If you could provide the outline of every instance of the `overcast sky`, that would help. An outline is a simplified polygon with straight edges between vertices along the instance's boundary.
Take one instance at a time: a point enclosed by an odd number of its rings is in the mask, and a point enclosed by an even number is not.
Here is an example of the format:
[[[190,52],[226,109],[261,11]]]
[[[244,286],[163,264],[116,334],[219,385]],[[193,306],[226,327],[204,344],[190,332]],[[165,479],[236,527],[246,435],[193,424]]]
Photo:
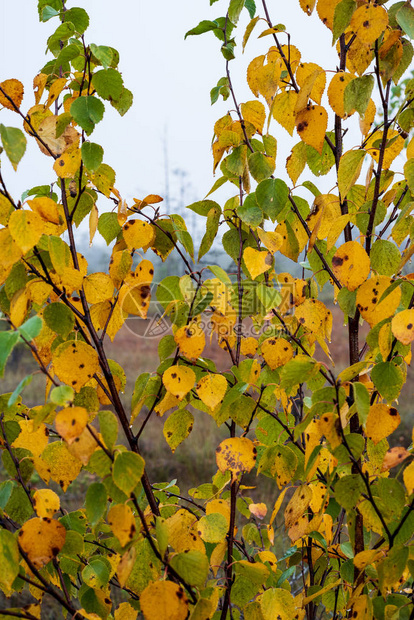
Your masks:
[[[228,0],[221,0],[210,7],[208,0],[116,0],[67,0],[67,7],[80,6],[88,11],[91,20],[85,41],[114,47],[120,51],[120,66],[125,84],[134,94],[134,106],[122,119],[108,104],[104,119],[98,126],[91,139],[101,144],[105,150],[104,161],[115,168],[117,175],[117,189],[127,198],[142,197],[148,193],[165,194],[164,144],[167,139],[170,172],[178,168],[188,173],[187,180],[192,184],[191,198],[202,199],[214,182],[210,148],[214,121],[231,109],[230,100],[210,105],[209,91],[225,73],[225,63],[219,51],[219,42],[211,32],[184,40],[185,33],[203,19],[213,19],[225,13]],[[55,18],[44,24],[38,23],[36,0],[15,0],[11,2],[1,2],[0,13],[1,34],[0,81],[12,77],[20,79],[25,84],[25,96],[22,108],[26,111],[34,102],[31,82],[46,60],[45,51],[47,37],[57,25]],[[292,35],[292,43],[298,46],[306,60],[320,63],[326,68],[336,69],[336,52],[330,48],[331,34],[315,15],[310,18],[305,15],[296,1],[270,0],[268,4],[274,23],[284,23]],[[33,141],[15,174],[3,157],[3,173],[16,197],[33,185],[51,182],[50,160],[41,154]],[[269,37],[257,41],[254,35],[247,47],[245,55],[241,57],[241,38],[249,18],[244,10],[238,39],[238,58],[230,64],[239,103],[254,98],[244,81],[247,63],[256,55],[267,51],[272,42]],[[278,140],[277,176],[284,176],[284,161],[293,143],[286,131],[274,122],[272,128]],[[21,127],[20,119],[12,112],[2,111],[0,122]],[[171,175],[171,192],[175,195],[179,190],[176,176]],[[316,28],[314,37],[309,34],[312,26]],[[259,23],[255,35],[264,29]],[[287,36],[281,35],[281,41],[285,42]]]

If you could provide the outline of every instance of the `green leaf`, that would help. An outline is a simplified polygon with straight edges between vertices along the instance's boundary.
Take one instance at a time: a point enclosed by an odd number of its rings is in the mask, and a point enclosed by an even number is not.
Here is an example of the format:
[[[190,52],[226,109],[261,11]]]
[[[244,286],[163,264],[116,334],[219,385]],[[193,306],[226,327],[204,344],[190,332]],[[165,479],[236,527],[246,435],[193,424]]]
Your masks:
[[[99,217],[98,224],[98,230],[108,245],[116,238],[121,231],[121,228],[118,222],[117,215],[116,213],[104,213]]]
[[[401,369],[392,362],[380,362],[375,365],[371,372],[371,378],[376,388],[383,398],[390,402],[398,398],[404,382],[404,377]]]
[[[75,31],[79,34],[83,34],[89,26],[89,17],[86,11],[82,8],[74,7],[62,12],[62,17],[65,22],[70,22],[75,26]]]
[[[314,359],[300,354],[286,364],[285,365],[281,373],[281,387],[284,389],[289,389],[295,385],[306,382],[315,372],[315,365],[316,363]]]
[[[168,418],[164,424],[163,433],[166,440],[173,454],[176,449],[189,435],[193,427],[194,422],[194,418],[191,412],[185,409],[181,409],[173,412]]]
[[[14,405],[24,388],[32,382],[33,376],[34,375],[27,375],[26,377],[21,380],[11,395],[8,401],[7,406],[10,407]]]
[[[268,179],[259,183],[256,189],[256,202],[266,215],[274,222],[286,204],[289,195],[289,191],[288,187],[284,181],[280,179]]]
[[[143,458],[138,454],[131,452],[121,452],[116,457],[112,469],[113,479],[116,486],[129,496],[141,479],[144,469],[145,463]]]
[[[94,482],[89,485],[86,493],[85,504],[87,517],[92,527],[96,525],[105,514],[108,500],[106,487],[102,483]]]
[[[217,202],[210,200],[204,200],[189,204],[186,208],[191,210],[197,214],[202,216],[207,217],[209,213],[213,208],[217,209],[221,211],[221,207]]]
[[[53,388],[50,394],[50,398],[51,402],[63,407],[74,401],[75,393],[72,387],[63,385],[57,387]]]
[[[75,324],[75,318],[72,312],[64,303],[58,302],[54,302],[47,305],[44,310],[43,315],[45,322],[50,329],[65,339],[73,329]]]
[[[381,590],[387,590],[392,588],[398,581],[403,574],[406,567],[409,556],[409,548],[406,546],[393,546],[388,552],[386,558],[377,564],[377,568],[379,583]]]
[[[366,152],[360,148],[356,150],[350,150],[343,155],[340,160],[338,172],[338,186],[341,197],[341,199],[344,199],[359,177]]]
[[[101,410],[98,415],[99,419],[100,429],[104,442],[108,450],[112,451],[117,440],[118,434],[118,422],[116,417],[114,413],[108,410]]]
[[[191,586],[202,588],[203,587],[208,576],[209,568],[209,563],[207,555],[198,550],[191,549],[184,552],[176,554],[171,560],[170,564],[177,572],[184,581]]]
[[[313,174],[317,176],[322,176],[327,174],[335,164],[335,158],[331,148],[325,139],[322,149],[322,153],[320,153],[314,148],[308,145],[307,145],[305,150],[306,154],[306,163]],[[294,149],[298,148],[299,154],[302,159],[303,153],[304,144],[300,143],[294,147]],[[334,132],[327,132],[327,135],[333,144],[335,143],[335,137]]]
[[[365,424],[369,412],[370,406],[370,396],[368,391],[365,385],[358,382],[352,383],[353,387],[354,398],[358,415],[359,420],[361,424]]]
[[[247,195],[242,206],[241,204],[237,209],[237,214],[244,223],[255,228],[262,222],[263,218],[263,213],[261,209],[258,205],[256,199],[255,193],[250,193],[252,194]]]
[[[407,181],[408,186],[411,192],[414,193],[414,158],[411,158],[405,163],[404,168],[404,175]]]
[[[94,44],[90,44],[90,49],[93,55],[96,59],[105,69],[109,68],[112,64],[114,59],[114,49],[107,46],[98,46]]]
[[[414,10],[411,4],[405,3],[397,12],[395,17],[398,24],[406,33],[412,40],[414,37]]]
[[[347,115],[353,110],[355,110],[362,116],[364,115],[368,106],[374,86],[375,80],[373,75],[367,75],[355,78],[348,83],[344,92],[344,108]]]
[[[248,160],[248,164],[250,172],[252,176],[258,183],[270,177],[273,172],[275,168],[275,163],[273,159],[259,152],[256,152],[249,155]]]
[[[82,570],[82,578],[84,583],[97,590],[106,586],[109,580],[110,574],[110,569],[108,565],[104,560],[104,558],[92,558]],[[82,600],[82,604],[84,604],[83,599]]]
[[[104,105],[98,98],[91,96],[80,96],[71,104],[70,112],[77,124],[89,135],[92,133],[97,123],[102,120],[105,109]]]
[[[235,24],[238,22],[240,14],[245,4],[245,0],[231,0],[230,3],[228,11],[228,15],[230,20]]]
[[[251,19],[253,19],[255,15],[256,9],[256,7],[255,0],[245,0],[245,7],[248,11]]]
[[[25,135],[20,129],[12,127],[7,127],[0,123],[0,134],[4,150],[12,165],[15,171],[26,150],[27,141]]]
[[[66,22],[61,24],[52,35],[48,38],[47,43],[48,47],[52,53],[56,56],[60,53],[62,47],[62,43],[65,43],[71,37],[75,34],[75,28],[74,24],[70,22]]]
[[[203,237],[200,246],[198,254],[198,260],[200,260],[210,249],[216,236],[218,231],[220,218],[221,214],[221,208],[213,207],[209,212],[207,216],[206,228],[206,232]]]
[[[214,265],[213,265],[208,267],[208,268],[214,275],[217,278],[222,282],[226,284],[231,284],[231,281],[227,273],[221,267]]]
[[[349,25],[353,14],[357,6],[355,0],[342,0],[336,5],[335,9],[333,23],[333,44],[339,38],[341,34],[345,32],[346,29]]]
[[[86,168],[92,172],[96,171],[102,163],[104,150],[101,146],[95,143],[88,142],[84,142],[81,148],[82,159]]]
[[[272,308],[276,308],[281,303],[282,299],[280,292],[277,289],[270,287],[263,283],[257,284],[257,295],[264,308],[266,312],[269,312]]]
[[[93,74],[92,81],[92,85],[96,90],[99,96],[106,100],[117,100],[121,95],[123,87],[123,80],[121,74],[115,69],[110,68],[108,69],[103,69]]]
[[[2,331],[0,334],[0,377],[3,377],[4,373],[5,366],[8,358],[19,340],[19,333],[16,331]]]
[[[221,513],[212,513],[201,518],[198,523],[198,530],[203,541],[207,543],[218,543],[223,541],[227,535],[228,527],[227,520]]]
[[[213,21],[203,20],[194,28],[188,31],[185,35],[185,39],[189,36],[204,34],[205,33],[214,30],[218,28],[218,24],[217,23]]]
[[[342,287],[338,294],[337,298],[338,304],[345,316],[353,318],[355,316],[356,308],[356,291],[349,291],[346,287]]]
[[[13,489],[14,488],[14,484],[11,480],[7,480],[1,483],[0,484],[0,509],[4,509],[4,508],[9,500]]]
[[[379,275],[393,276],[398,269],[401,260],[401,256],[397,246],[393,243],[389,241],[379,239],[373,244],[370,256],[372,269],[378,272]]]
[[[46,7],[42,8],[39,17],[40,17],[40,21],[45,22],[54,17],[58,15],[59,15],[59,11],[50,6],[44,6]]]
[[[128,110],[129,110],[133,103],[133,93],[127,88],[123,87],[121,94],[117,100],[111,99],[111,104],[118,112],[122,116],[124,116]]]
[[[0,529],[0,562],[1,566],[0,577],[0,587],[8,597],[11,593],[12,585],[19,572],[19,563],[20,559],[17,541],[11,532],[5,529]]]

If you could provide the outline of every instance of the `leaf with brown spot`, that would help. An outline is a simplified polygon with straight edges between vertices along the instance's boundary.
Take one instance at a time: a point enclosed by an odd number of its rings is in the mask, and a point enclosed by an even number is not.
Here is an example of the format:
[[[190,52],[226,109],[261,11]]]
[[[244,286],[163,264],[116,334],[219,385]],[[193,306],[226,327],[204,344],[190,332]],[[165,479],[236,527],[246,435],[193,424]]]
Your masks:
[[[299,112],[296,117],[296,129],[302,141],[306,144],[313,147],[321,154],[327,128],[328,116],[325,108],[319,105],[308,105],[307,107]]]
[[[233,480],[236,480],[238,474],[244,472],[250,472],[255,467],[257,452],[256,448],[251,440],[245,437],[235,437],[222,441],[216,450],[216,461],[220,472],[231,471]]]
[[[64,545],[66,537],[66,529],[59,521],[35,517],[26,522],[19,531],[19,536],[18,540],[21,547],[35,566],[36,568],[40,568],[44,566],[57,555]]]
[[[108,512],[107,521],[113,533],[118,539],[122,547],[132,541],[135,535],[136,531],[135,519],[129,504],[118,504],[112,506]]]

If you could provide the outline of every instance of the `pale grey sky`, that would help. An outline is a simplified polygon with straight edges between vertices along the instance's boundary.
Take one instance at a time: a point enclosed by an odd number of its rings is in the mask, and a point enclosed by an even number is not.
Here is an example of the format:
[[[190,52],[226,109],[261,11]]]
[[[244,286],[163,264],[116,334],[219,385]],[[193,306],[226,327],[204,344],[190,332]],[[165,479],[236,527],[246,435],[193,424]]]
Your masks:
[[[170,167],[187,170],[197,199],[201,199],[214,183],[210,147],[214,122],[231,108],[230,100],[210,105],[209,91],[225,73],[225,63],[219,51],[219,41],[210,33],[184,40],[184,33],[203,19],[212,19],[225,13],[228,0],[220,0],[210,7],[208,0],[154,0],[150,2],[141,0],[68,0],[67,6],[81,6],[89,12],[91,23],[85,35],[86,41],[116,47],[120,53],[120,66],[125,84],[134,94],[134,106],[122,119],[107,103],[106,115],[91,138],[105,148],[104,161],[114,167],[117,173],[117,189],[127,198],[153,193],[164,194],[164,170],[163,137],[167,126]],[[38,22],[36,0],[15,0],[9,3],[2,0],[0,10],[0,80],[15,77],[25,84],[24,111],[34,104],[31,82],[45,61],[45,44],[47,36],[56,28],[56,19],[44,24]],[[335,69],[336,53],[331,47],[331,34],[315,14],[310,18],[303,13],[297,1],[267,0],[273,23],[284,23],[305,60],[319,63],[325,68]],[[26,188],[51,181],[50,160],[41,154],[33,142],[15,174],[3,156],[3,172],[10,188],[17,198]],[[249,18],[245,10],[238,36],[238,58],[230,63],[238,102],[255,99],[245,83],[246,64],[257,54],[266,52],[273,41],[268,37],[255,40],[264,25],[258,24],[244,55],[240,56],[241,37]],[[273,122],[271,128],[278,140],[277,176],[285,177],[284,166],[286,156],[298,137],[291,139],[285,130]],[[0,122],[21,127],[20,119],[12,112],[2,111]],[[286,36],[281,34],[281,41],[285,42]],[[261,1],[256,0],[260,10]]]

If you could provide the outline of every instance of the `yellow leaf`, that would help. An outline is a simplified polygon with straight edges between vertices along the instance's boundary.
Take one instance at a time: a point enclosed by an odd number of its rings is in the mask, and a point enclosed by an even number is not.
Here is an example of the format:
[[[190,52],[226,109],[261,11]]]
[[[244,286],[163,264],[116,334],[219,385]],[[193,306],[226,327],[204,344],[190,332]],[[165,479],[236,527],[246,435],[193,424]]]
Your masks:
[[[282,588],[269,588],[255,600],[260,603],[261,616],[257,615],[256,617],[260,617],[264,620],[293,620],[296,615],[295,603],[292,594],[288,591]]]
[[[82,407],[69,407],[59,411],[55,419],[55,423],[56,429],[60,436],[70,445],[79,437],[87,425],[89,417],[87,410]]]
[[[376,445],[383,439],[387,437],[399,426],[401,419],[399,414],[396,409],[385,404],[375,404],[370,407],[365,427],[366,434],[374,443]]]
[[[40,137],[54,155],[59,156],[63,154],[70,146],[73,150],[79,143],[80,135],[72,125],[68,125],[60,136],[56,137],[57,124],[59,120],[58,116],[52,115],[49,110],[45,110],[41,105],[38,114],[40,123],[38,124],[37,131]],[[49,152],[38,139],[37,141],[38,145],[43,154],[50,156]],[[31,133],[31,129],[27,127],[28,133]]]
[[[32,211],[36,212],[44,221],[58,226],[63,224],[64,220],[63,214],[61,210],[61,205],[57,205],[55,201],[50,198],[46,197],[36,197],[36,198],[26,201]]]
[[[385,30],[388,24],[388,12],[381,6],[369,3],[359,7],[353,14],[350,24],[350,28],[355,34],[360,41],[367,44],[371,44],[375,42]]]
[[[131,509],[128,504],[118,504],[111,507],[108,513],[107,519],[113,533],[118,539],[122,547],[133,540],[136,530],[135,519]]]
[[[322,22],[332,31],[333,25],[333,20],[336,6],[341,0],[318,0],[317,8],[317,12]]]
[[[332,79],[328,88],[328,98],[330,106],[337,116],[344,118],[353,114],[355,110],[353,110],[347,115],[344,108],[344,92],[347,85],[356,77],[350,73],[346,73],[341,71],[335,74]]]
[[[413,462],[408,465],[404,471],[403,476],[404,483],[406,487],[407,491],[407,492],[410,496],[414,491],[414,462]]]
[[[206,504],[206,515],[212,514],[214,513],[218,513],[222,515],[226,518],[228,525],[230,522],[230,505],[228,501],[221,499],[213,499]]]
[[[260,275],[270,269],[273,263],[273,259],[271,253],[267,251],[262,251],[247,247],[243,253],[243,258],[247,268],[253,280]]]
[[[50,87],[47,101],[44,108],[49,108],[56,100],[66,85],[67,79],[68,78],[63,77],[56,79]]]
[[[167,391],[165,395],[161,401],[157,404],[154,410],[159,417],[161,417],[169,410],[177,406],[180,401],[180,399],[176,396]]]
[[[98,354],[92,347],[81,341],[68,341],[58,346],[53,355],[53,367],[56,374],[60,380],[78,391],[100,370]]]
[[[302,325],[308,330],[324,339],[326,338],[330,342],[332,327],[332,314],[320,300],[313,299],[307,299],[295,309],[295,316],[298,321]]]
[[[99,214],[96,204],[94,204],[90,213],[89,218],[89,239],[90,245],[91,247],[97,228],[98,224]]]
[[[295,127],[295,112],[298,96],[296,92],[293,89],[288,91],[283,91],[275,96],[272,106],[272,113],[274,118],[280,125],[286,129],[291,136],[293,135],[293,131]]]
[[[36,75],[34,79],[33,80],[33,90],[34,88],[35,102],[37,106],[39,103],[45,88],[48,76],[43,73],[39,73],[41,74]]]
[[[58,177],[64,179],[70,179],[74,177],[76,173],[79,169],[81,164],[81,152],[79,148],[74,151],[68,152],[63,153],[55,162],[53,167]]]
[[[128,602],[124,602],[119,605],[115,611],[114,618],[116,620],[136,620],[137,616],[137,610],[132,607]]]
[[[30,451],[34,456],[38,456],[41,454],[48,444],[49,431],[43,423],[35,427],[33,420],[20,419],[19,424],[21,430],[18,436],[14,441],[12,445],[15,448],[23,448]]]
[[[310,507],[313,512],[317,513],[321,510],[324,505],[326,506],[328,501],[327,494],[327,488],[321,481],[311,485],[312,495],[312,499],[310,503]]]
[[[247,70],[247,81],[250,88],[254,95],[257,97],[259,96],[259,72],[263,65],[265,59],[265,55],[261,55],[253,59],[250,63]],[[218,135],[216,128],[217,122],[214,129],[216,135]],[[231,117],[230,120],[231,123]]]
[[[244,120],[252,124],[259,134],[262,134],[263,130],[264,123],[266,118],[266,111],[264,106],[261,102],[257,101],[248,101],[250,102],[242,103],[240,107],[242,114]]]
[[[378,345],[382,356],[384,361],[386,361],[392,347],[392,332],[390,323],[386,323],[380,328],[378,336]]]
[[[256,352],[258,347],[258,343],[256,339],[253,337],[249,337],[247,338],[242,338],[241,342],[240,349],[241,354],[249,357],[253,357],[254,356]]]
[[[9,311],[11,323],[16,327],[21,326],[25,319],[30,305],[30,299],[28,293],[26,289],[22,289],[14,294],[10,302],[10,311]]]
[[[332,266],[333,272],[342,285],[346,286],[351,291],[355,290],[367,279],[370,272],[370,260],[364,248],[357,241],[350,241],[342,245],[337,251],[332,260]]]
[[[285,509],[285,527],[288,529],[293,526],[300,517],[307,512],[308,507],[312,499],[312,491],[310,487],[303,483],[300,487],[298,487],[290,499],[288,504]]]
[[[130,251],[126,250],[121,251],[114,251],[111,258],[109,268],[109,273],[114,283],[115,287],[119,288],[126,276],[130,271],[133,260]]]
[[[66,535],[66,529],[59,521],[48,519],[44,520],[38,517],[35,517],[26,522],[19,531],[19,543],[23,550],[34,564],[36,568],[40,568],[45,565],[59,553],[65,543]]]
[[[325,436],[326,439],[329,443],[332,451],[341,444],[342,440],[338,430],[338,423],[339,421],[338,416],[332,413],[324,413],[318,421],[318,429],[321,436]]]
[[[4,92],[13,102],[18,109],[23,101],[24,88],[23,84],[19,80],[15,79],[9,79],[0,83],[0,87]],[[8,109],[17,112],[16,108],[14,106],[4,94],[0,90],[0,106],[3,106]]]
[[[361,285],[357,292],[356,303],[361,315],[369,324],[372,327],[381,321],[393,315],[400,302],[401,296],[401,288],[397,287],[380,302],[381,297],[392,283],[391,278],[384,276],[379,276],[371,278]]]
[[[321,194],[315,198],[312,210],[306,220],[309,228],[312,232],[317,228],[316,233],[317,239],[323,239],[327,237],[333,225],[337,219],[341,217],[341,211],[339,199],[338,197],[330,194]]]
[[[299,0],[299,3],[303,11],[309,15],[313,12],[316,2],[316,0]]]
[[[299,112],[296,117],[296,126],[298,134],[304,143],[315,148],[321,154],[328,122],[328,116],[326,110],[322,106],[316,105],[308,105],[307,107]]]
[[[293,349],[290,343],[286,340],[282,338],[278,338],[270,337],[263,342],[261,346],[261,353],[268,366],[273,370],[286,364],[293,356]]]
[[[292,148],[291,155],[287,158],[286,165],[286,169],[289,176],[293,184],[296,185],[298,179],[305,167],[307,159],[307,152],[306,145],[304,142],[300,142]]]
[[[255,504],[249,504],[249,510],[252,515],[259,519],[263,519],[266,516],[267,512],[267,507],[265,503],[259,503]]]
[[[83,281],[83,287],[87,301],[92,304],[95,304],[112,298],[114,290],[114,285],[109,275],[102,272],[95,272],[85,277]]]
[[[201,378],[196,387],[196,391],[199,397],[206,406],[213,410],[220,404],[222,403],[224,396],[227,390],[227,381],[223,375],[219,374],[207,374]]]
[[[37,463],[35,459],[35,466],[39,473],[46,482],[50,478],[59,484],[65,493],[68,487],[77,477],[82,467],[81,461],[73,456],[69,451],[66,443],[58,441],[49,444],[42,453],[41,459],[39,461],[39,466],[43,466],[42,472],[39,471]]]
[[[87,465],[92,454],[98,448],[98,444],[96,440],[87,427],[85,428],[79,436],[75,439],[73,443],[68,446],[68,449],[71,455],[80,461],[83,465]]]
[[[383,160],[383,169],[388,170],[395,158],[400,154],[404,147],[405,142],[397,130],[389,130],[387,136],[386,148],[385,148]],[[368,140],[365,149],[372,157],[378,163],[380,155],[380,151],[383,135],[383,131],[379,131],[372,134]]]
[[[284,64],[276,48],[272,46],[266,56],[267,63],[259,62],[255,65],[256,74],[253,81],[254,85],[257,90],[266,100],[270,106],[272,99],[276,92]],[[248,69],[248,83],[251,73],[251,63]],[[253,93],[256,94],[256,93],[251,86]]]
[[[198,522],[195,516],[184,509],[180,509],[173,515],[166,520],[168,531],[168,542],[177,553],[184,552],[187,550],[192,549],[198,550],[205,554],[205,546],[198,533],[197,528]]]
[[[402,446],[395,446],[386,452],[381,468],[382,472],[388,471],[393,468],[399,465],[407,458],[412,455]]]
[[[373,100],[374,99],[370,99],[366,110],[364,116],[360,118],[360,129],[363,136],[367,135],[374,121],[376,114],[376,106]]]
[[[345,42],[348,46],[352,37],[353,40],[347,55],[346,62],[346,66],[351,73],[357,73],[359,76],[363,75],[366,70],[373,60],[374,54],[373,47],[370,43],[366,43],[357,38],[353,38],[353,34],[350,30],[345,35]],[[337,50],[340,50],[340,42],[338,39]]]
[[[126,244],[129,249],[138,249],[151,244],[155,237],[154,227],[150,224],[141,220],[133,219],[126,222],[123,227],[123,237]]]
[[[306,62],[308,63],[300,63],[297,69],[296,76],[297,85],[302,88],[312,75],[312,85],[309,94],[310,98],[320,105],[321,99],[325,88],[326,80],[326,75],[324,70],[320,66],[315,63]]]
[[[280,234],[270,231],[265,231],[261,228],[257,228],[257,232],[260,240],[269,252],[274,255],[280,248],[282,244],[283,240]]]
[[[402,344],[407,345],[411,343],[414,339],[414,309],[407,309],[397,314],[392,320],[391,327],[392,325],[392,333]]]
[[[182,400],[187,393],[193,388],[196,378],[195,374],[192,369],[185,366],[181,366],[173,365],[164,372],[162,379],[166,389],[181,400]]]
[[[327,237],[327,251],[329,252],[335,244],[338,238],[350,220],[350,215],[346,214],[338,217],[332,222]]]
[[[216,460],[218,467],[222,473],[231,470],[233,480],[235,480],[238,474],[242,472],[250,472],[255,465],[257,456],[257,450],[252,441],[245,437],[236,437],[222,441],[216,450]]]
[[[149,584],[143,591],[140,596],[140,606],[145,620],[186,620],[188,613],[188,601],[182,586],[171,581],[157,581]]]
[[[35,492],[33,496],[33,500],[35,511],[38,517],[46,518],[47,517],[51,518],[60,508],[60,498],[55,492],[50,489],[40,489]]]
[[[204,349],[206,343],[204,331],[196,319],[189,324],[182,327],[177,330],[174,335],[174,339],[182,355],[190,360],[195,361],[200,357]]]
[[[37,213],[21,209],[18,209],[13,212],[10,217],[8,227],[10,234],[18,247],[19,247],[23,254],[25,254],[35,246],[43,233],[43,224],[42,220]]]

